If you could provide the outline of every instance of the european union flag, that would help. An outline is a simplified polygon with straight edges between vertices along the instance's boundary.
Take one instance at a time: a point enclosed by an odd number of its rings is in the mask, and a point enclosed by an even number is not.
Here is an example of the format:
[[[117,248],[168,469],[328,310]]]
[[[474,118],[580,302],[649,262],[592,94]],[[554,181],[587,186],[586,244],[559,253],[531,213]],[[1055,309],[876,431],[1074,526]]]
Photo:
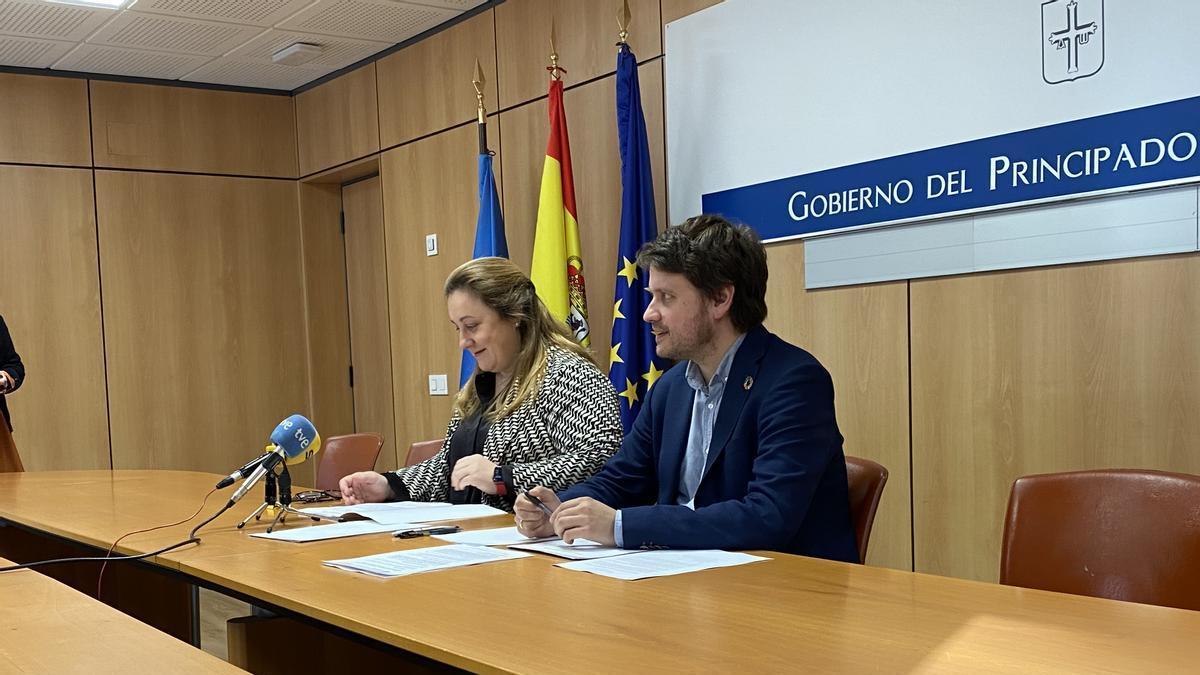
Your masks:
[[[656,359],[654,342],[649,325],[641,319],[650,299],[645,290],[644,272],[636,266],[636,255],[641,246],[657,236],[657,222],[649,150],[635,57],[627,45],[622,43],[617,56],[616,104],[619,146],[622,163],[622,205],[609,376],[622,401],[621,407],[622,423],[627,433],[631,429],[643,399],[663,371],[659,366],[664,362]]]
[[[495,185],[492,154],[485,150],[478,156],[478,182],[479,210],[472,258],[489,257],[509,257],[499,196]],[[460,388],[464,386],[474,371],[476,364],[475,359],[469,351],[464,349],[460,373]]]

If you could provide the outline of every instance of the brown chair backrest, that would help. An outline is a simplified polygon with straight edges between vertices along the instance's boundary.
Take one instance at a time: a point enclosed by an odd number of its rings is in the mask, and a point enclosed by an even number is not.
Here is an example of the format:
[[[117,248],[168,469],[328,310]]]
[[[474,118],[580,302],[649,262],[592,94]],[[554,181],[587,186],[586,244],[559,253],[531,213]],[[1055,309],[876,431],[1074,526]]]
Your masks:
[[[355,472],[373,470],[383,443],[383,437],[376,433],[356,433],[331,437],[324,440],[316,473],[316,488],[320,490],[338,490],[340,478]]]
[[[865,562],[872,527],[882,493],[888,478],[888,470],[877,462],[857,457],[845,456],[850,502],[850,512],[855,531],[860,561]]]
[[[412,443],[405,461],[405,466],[412,466],[433,457],[442,447],[444,439],[432,440]]]
[[[1009,501],[1002,544],[1000,580],[1003,584],[1160,605],[1200,610],[1200,476],[1141,470],[1099,470],[1026,476],[1015,480]]]

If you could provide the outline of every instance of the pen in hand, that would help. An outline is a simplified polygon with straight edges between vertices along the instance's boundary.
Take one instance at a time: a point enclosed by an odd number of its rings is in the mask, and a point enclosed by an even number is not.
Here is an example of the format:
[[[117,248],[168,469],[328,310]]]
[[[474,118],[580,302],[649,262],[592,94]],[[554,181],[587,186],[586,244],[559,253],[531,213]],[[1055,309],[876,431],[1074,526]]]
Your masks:
[[[527,499],[544,513],[547,517],[551,517],[553,514],[552,510],[538,498],[530,493],[528,489],[522,491],[522,493]]]

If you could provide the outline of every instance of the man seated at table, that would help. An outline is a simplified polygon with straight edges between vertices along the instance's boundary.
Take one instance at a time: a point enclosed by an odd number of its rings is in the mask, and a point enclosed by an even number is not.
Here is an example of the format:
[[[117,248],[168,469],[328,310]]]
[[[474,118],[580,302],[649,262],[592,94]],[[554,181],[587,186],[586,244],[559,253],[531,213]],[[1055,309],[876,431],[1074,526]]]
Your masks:
[[[624,548],[763,549],[859,563],[849,511],[847,476],[830,375],[812,355],[767,331],[762,325],[766,315],[765,293],[768,273],[765,249],[753,231],[716,216],[702,215],[670,228],[639,251],[637,265],[648,273],[651,301],[642,318],[652,326],[658,356],[679,361],[648,391],[642,408],[620,451],[594,477],[558,493],[540,486],[529,491],[553,513],[549,516],[523,495],[514,502],[518,528],[528,536],[560,535],[567,543],[579,538]]]

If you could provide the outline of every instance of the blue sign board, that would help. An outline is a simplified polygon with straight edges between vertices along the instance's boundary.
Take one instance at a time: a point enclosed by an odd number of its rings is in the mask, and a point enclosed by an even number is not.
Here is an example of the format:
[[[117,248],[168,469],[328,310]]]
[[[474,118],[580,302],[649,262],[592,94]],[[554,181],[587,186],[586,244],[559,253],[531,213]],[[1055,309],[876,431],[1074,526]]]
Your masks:
[[[919,220],[1101,193],[1183,183],[1200,180],[1200,96],[990,137],[703,195],[703,211],[721,214],[754,227],[764,240],[785,239],[851,228]]]

